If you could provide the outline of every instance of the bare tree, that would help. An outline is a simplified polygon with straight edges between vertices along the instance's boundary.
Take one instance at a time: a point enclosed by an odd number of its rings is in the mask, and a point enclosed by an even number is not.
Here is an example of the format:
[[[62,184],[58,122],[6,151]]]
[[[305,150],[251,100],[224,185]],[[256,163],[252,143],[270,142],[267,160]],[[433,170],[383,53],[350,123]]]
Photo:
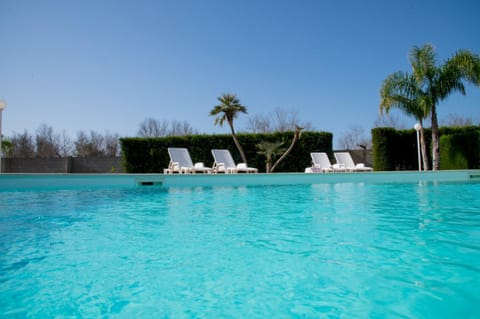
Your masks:
[[[118,156],[120,152],[119,135],[106,132],[105,135],[92,131],[88,134],[83,131],[78,132],[75,143],[64,130],[61,134],[56,134],[50,126],[43,124],[37,129],[35,137],[31,135],[25,130],[24,134],[15,133],[9,140],[10,144],[9,152],[9,156],[21,158],[31,158],[38,157],[42,158],[75,156],[86,157],[90,157],[107,156],[111,157]]]
[[[120,152],[119,139],[119,135],[107,132],[103,135],[92,130],[88,135],[85,131],[81,131],[77,133],[77,138],[75,142],[75,150],[76,156],[83,157],[113,157],[118,156]]]
[[[186,121],[179,121],[173,120],[170,125],[170,129],[168,130],[166,135],[171,136],[180,136],[196,134],[199,133]]]
[[[374,127],[391,127],[398,130],[407,128],[406,127],[406,125],[400,121],[399,117],[390,112],[390,113],[386,114],[384,113],[380,114],[374,122]]]
[[[340,148],[345,149],[351,150],[356,149],[364,149],[371,148],[371,142],[370,138],[366,137],[363,127],[356,125],[352,125],[350,129],[342,134],[338,140],[338,144]]]
[[[91,153],[89,156],[93,157],[98,156],[103,156],[105,153],[104,142],[104,138],[101,134],[94,131],[90,131],[90,137]]]
[[[24,158],[33,158],[35,155],[35,145],[34,140],[32,135],[30,135],[25,129],[24,133],[14,133],[10,140],[12,144],[12,147],[10,155],[11,157]]]
[[[313,129],[313,125],[309,122],[300,122],[299,113],[295,110],[288,110],[280,108],[276,108],[273,112],[267,115],[258,114],[250,116],[247,123],[247,130],[248,130],[254,133],[263,133],[280,132],[295,131],[296,126],[300,126],[308,131]]]
[[[140,125],[137,135],[143,137],[152,137],[175,136],[179,136],[196,134],[199,132],[191,126],[187,121],[178,121],[174,120],[170,122],[166,120],[160,121],[156,119],[152,118],[146,118]]]
[[[35,139],[36,145],[36,153],[37,157],[44,158],[48,158],[59,157],[61,156],[60,151],[60,135],[54,133],[53,128],[43,123],[37,130]]]
[[[273,131],[271,124],[272,121],[267,117],[264,115],[257,114],[255,115],[249,116],[247,120],[247,128],[250,132],[255,133],[268,133]]]
[[[60,136],[59,134],[59,143],[58,147],[60,156],[63,157],[67,157],[72,155],[74,150],[73,143],[71,139],[68,135],[65,130],[64,130]]]
[[[298,115],[298,111],[290,111],[284,110],[280,108],[276,108],[273,113],[272,116],[273,121],[274,125],[276,131],[282,132],[291,131],[295,126],[295,125],[299,123]]]
[[[168,122],[166,121],[160,122],[159,120],[152,118],[146,118],[141,124],[140,122],[140,127],[138,132],[137,135],[143,137],[155,137],[166,136],[168,128]]]
[[[76,155],[80,157],[100,157],[105,155],[105,150],[103,146],[104,142],[104,137],[100,134],[90,130],[90,135],[88,135],[83,131],[77,132],[77,138],[75,142],[74,141]]]
[[[104,139],[105,147],[104,145],[105,151],[105,155],[108,157],[114,157],[119,155],[120,154],[119,135],[117,134],[112,134],[107,132],[105,135]]]
[[[443,126],[458,127],[462,127],[469,126],[473,125],[473,119],[469,117],[463,117],[460,115],[452,113],[449,113],[441,122]]]

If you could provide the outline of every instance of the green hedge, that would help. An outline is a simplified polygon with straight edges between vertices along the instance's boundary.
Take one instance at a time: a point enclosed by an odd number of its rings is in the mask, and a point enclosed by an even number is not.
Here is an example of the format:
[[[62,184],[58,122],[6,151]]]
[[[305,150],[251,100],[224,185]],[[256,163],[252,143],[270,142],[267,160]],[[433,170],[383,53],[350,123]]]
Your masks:
[[[150,138],[120,138],[125,171],[129,173],[160,173],[169,165],[168,147],[188,147],[193,162],[202,162],[207,166],[213,166],[213,158],[211,154],[211,149],[229,149],[236,162],[241,162],[240,155],[236,148],[231,135],[193,135],[189,136]],[[323,151],[332,154],[332,143],[333,135],[328,132],[303,132],[299,141],[295,146],[292,152],[280,163],[274,172],[303,172],[306,167],[311,165],[310,151]],[[293,137],[293,131],[283,133],[261,134],[238,134],[238,138],[245,152],[249,166],[258,167],[260,172],[265,172],[265,157],[257,153],[256,145],[263,141],[275,142],[284,140],[284,146],[289,147]]]
[[[467,130],[454,132],[441,136],[440,141],[440,169],[472,169],[480,167],[480,132],[476,130],[468,129]]]
[[[372,149],[373,151],[373,162],[374,170],[394,170],[395,168],[396,148],[395,148],[397,137],[397,131],[392,128],[376,128],[372,130],[372,141],[374,141]]]
[[[405,130],[396,130],[392,128],[374,128],[372,131],[372,138],[374,162],[374,169],[380,171],[405,170],[418,170],[417,138],[415,129]],[[459,128],[443,127],[439,128],[440,136],[440,169],[465,168],[480,168],[479,150],[480,150],[480,126],[471,126]],[[425,138],[427,146],[427,150],[431,150],[431,129],[425,129]],[[429,152],[428,157],[431,166],[431,152]]]

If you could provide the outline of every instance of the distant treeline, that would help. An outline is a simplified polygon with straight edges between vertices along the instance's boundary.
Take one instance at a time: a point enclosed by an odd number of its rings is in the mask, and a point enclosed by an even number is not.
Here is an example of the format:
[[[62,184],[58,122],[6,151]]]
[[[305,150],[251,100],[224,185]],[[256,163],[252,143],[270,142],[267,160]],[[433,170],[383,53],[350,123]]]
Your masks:
[[[33,135],[26,130],[22,133],[15,133],[9,137],[4,137],[2,141],[2,147],[5,157],[18,158],[60,158],[72,156],[81,157],[113,157],[120,155],[119,135],[106,132],[104,134],[93,131],[88,132],[82,131],[78,132],[75,139],[71,139],[65,132],[61,133],[55,133],[52,127],[42,124]]]

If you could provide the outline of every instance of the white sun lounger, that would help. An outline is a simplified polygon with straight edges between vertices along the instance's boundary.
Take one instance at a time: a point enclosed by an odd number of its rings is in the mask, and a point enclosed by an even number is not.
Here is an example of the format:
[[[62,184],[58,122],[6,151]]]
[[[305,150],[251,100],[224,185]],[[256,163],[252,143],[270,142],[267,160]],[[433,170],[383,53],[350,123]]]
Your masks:
[[[349,152],[335,152],[334,155],[336,160],[338,164],[342,165],[349,171],[373,171],[373,168],[365,166],[365,164],[363,163],[359,163],[355,164]]]
[[[242,172],[247,173],[258,173],[258,168],[249,167],[244,163],[240,163],[236,165],[233,159],[229,150],[225,149],[212,149],[212,154],[214,158],[214,163],[213,170],[217,173],[238,173]]]
[[[344,172],[347,170],[346,169],[343,165],[337,164],[332,165],[328,156],[325,152],[313,152],[311,153],[310,153],[312,160],[312,167],[307,167],[305,170],[306,173],[315,173],[336,172]]]
[[[184,148],[168,148],[168,152],[170,157],[170,161],[168,169],[164,169],[164,173],[169,174],[178,173],[182,174],[193,173],[211,173],[212,169],[204,166],[203,162],[200,162],[193,164],[192,160],[189,153],[188,149]]]

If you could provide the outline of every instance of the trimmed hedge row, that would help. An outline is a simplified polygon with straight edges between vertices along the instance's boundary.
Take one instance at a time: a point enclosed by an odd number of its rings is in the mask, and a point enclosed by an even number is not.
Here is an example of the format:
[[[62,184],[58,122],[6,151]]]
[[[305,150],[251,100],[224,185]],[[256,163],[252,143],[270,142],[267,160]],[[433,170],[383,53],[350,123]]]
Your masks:
[[[236,162],[242,162],[239,153],[235,146],[231,135],[197,135],[153,138],[121,138],[120,140],[125,171],[129,173],[160,173],[169,163],[168,147],[183,147],[188,148],[193,162],[202,162],[207,166],[213,166],[213,158],[211,154],[211,149],[229,149]],[[274,172],[303,172],[306,167],[311,165],[310,153],[316,151],[323,151],[332,154],[332,143],[333,135],[328,132],[303,132],[300,139],[290,154],[280,163]],[[257,167],[261,172],[265,172],[265,156],[257,154],[256,144],[265,141],[272,142],[283,141],[285,148],[289,146],[293,138],[293,132],[281,132],[283,133],[259,134],[237,134],[238,138],[245,152],[249,166]]]
[[[405,130],[396,130],[392,128],[373,128],[372,135],[374,166],[375,171],[410,170],[418,170],[417,139],[415,129]],[[442,127],[439,129],[440,135],[440,169],[471,169],[480,168],[480,126],[471,126],[460,128]],[[427,146],[427,150],[431,150],[431,129],[425,129],[425,138]],[[428,157],[431,166],[431,155],[429,151]]]
[[[472,169],[480,167],[480,130],[474,130],[471,129],[440,136],[440,148],[441,154],[440,169]]]

